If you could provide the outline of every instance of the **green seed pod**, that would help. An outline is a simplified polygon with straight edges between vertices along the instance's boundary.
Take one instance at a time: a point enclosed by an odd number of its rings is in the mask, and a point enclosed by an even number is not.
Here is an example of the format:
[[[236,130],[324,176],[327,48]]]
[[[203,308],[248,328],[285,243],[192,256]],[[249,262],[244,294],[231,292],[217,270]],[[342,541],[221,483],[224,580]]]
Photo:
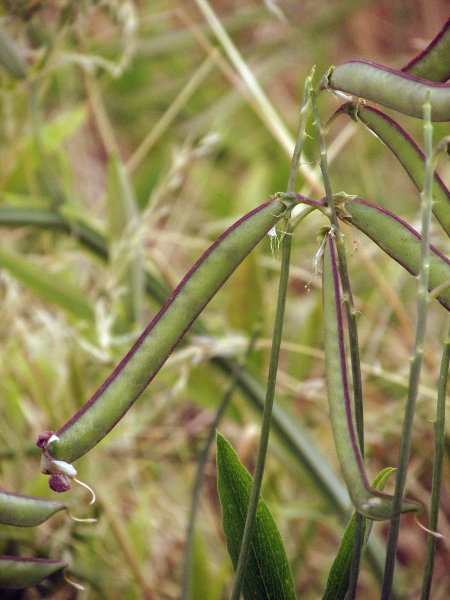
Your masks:
[[[23,589],[34,586],[59,570],[67,566],[67,562],[60,560],[54,560],[38,558],[23,558],[11,556],[0,555],[0,588],[13,589]]]
[[[421,245],[421,237],[412,227],[392,213],[371,203],[359,199],[355,199],[343,205],[347,215],[343,214],[341,218],[351,223],[358,229],[362,231],[369,237],[381,248],[413,275],[417,276],[420,267]],[[450,261],[434,247],[430,246],[430,253],[429,290],[433,290],[450,282]],[[444,287],[436,297],[439,302],[450,312],[450,287]]]
[[[154,377],[195,319],[244,258],[281,218],[289,216],[291,209],[298,203],[295,198],[286,199],[276,198],[252,211],[227,230],[205,253],[187,274],[162,308],[115,370],[83,408],[65,425],[56,434],[59,439],[48,444],[48,451],[52,458],[71,463],[96,445],[118,422]]]
[[[406,73],[413,76],[435,82],[446,82],[450,77],[450,63],[449,59],[450,53],[450,17],[444,25],[439,33],[425,49],[421,53],[402,68],[402,72]]]
[[[64,502],[8,492],[0,490],[0,523],[15,526],[31,527],[36,526],[45,521],[57,512],[67,508],[66,502]]]
[[[348,491],[355,508],[362,515],[373,520],[386,520],[392,516],[392,505],[393,497],[371,487],[367,478],[355,428],[347,371],[344,341],[344,332],[341,309],[342,304],[335,246],[333,234],[329,232],[325,241],[323,265],[323,297],[326,382],[331,422],[336,450]],[[422,507],[414,501],[404,500],[401,512],[419,511]]]
[[[432,121],[450,121],[450,85],[432,82],[416,78],[409,75],[371,62],[359,60],[351,60],[331,69],[321,80],[320,87],[343,92],[361,98],[372,101],[410,116],[423,119],[423,108],[428,92],[430,96]]]
[[[26,78],[27,74],[27,66],[15,44],[7,34],[0,27],[0,62],[12,76],[18,79]]]
[[[418,190],[422,189],[425,175],[424,154],[413,140],[400,125],[383,113],[372,107],[359,103],[350,102],[342,106],[335,114],[344,113],[350,115],[355,121],[360,121],[381,139],[390,149],[402,165]],[[445,231],[450,237],[450,195],[449,191],[439,176],[435,172],[433,184],[433,212]]]

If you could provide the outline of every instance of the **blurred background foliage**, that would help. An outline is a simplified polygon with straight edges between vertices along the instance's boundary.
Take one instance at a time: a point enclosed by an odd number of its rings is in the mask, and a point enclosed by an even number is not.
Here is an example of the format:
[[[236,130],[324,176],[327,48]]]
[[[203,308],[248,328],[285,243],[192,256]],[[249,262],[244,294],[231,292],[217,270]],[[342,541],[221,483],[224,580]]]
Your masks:
[[[225,37],[213,33],[213,17],[194,0],[73,1],[2,0],[1,23],[27,61],[30,76],[18,81],[0,68],[0,207],[31,221],[37,209],[62,215],[70,225],[67,232],[48,226],[21,226],[1,215],[0,276],[0,408],[0,485],[7,490],[51,497],[34,444],[41,430],[57,430],[97,389],[159,307],[144,295],[145,269],[173,288],[201,253],[232,222],[286,186],[303,85],[313,65],[319,77],[332,65],[356,57],[400,68],[424,47],[449,17],[446,0],[211,0],[210,5],[233,44],[230,51]],[[275,305],[279,260],[265,239],[215,298],[202,316],[212,336],[190,336],[110,436],[76,464],[80,478],[94,487],[99,499],[92,511],[81,488],[69,492],[74,514],[98,516],[96,525],[74,523],[61,514],[31,531],[3,527],[0,533],[0,553],[69,558],[72,577],[87,587],[79,593],[59,578],[24,592],[10,592],[10,598],[170,599],[179,597],[182,551],[196,460],[227,381],[206,362],[211,355],[241,356],[256,325],[262,333],[248,367],[264,379]],[[365,392],[367,458],[371,475],[396,462],[412,340],[415,293],[414,281],[366,239],[346,228],[351,276],[357,301]],[[278,390],[280,400],[337,469],[325,397],[319,279],[315,275],[316,233],[325,220],[313,213],[296,232]],[[273,441],[263,492],[280,528],[291,561],[299,599],[320,598],[344,527],[299,467],[290,462],[279,443]],[[328,135],[333,191],[344,191],[390,208],[417,227],[419,196],[389,152],[370,133],[341,117]],[[192,598],[217,600],[230,594],[231,568],[222,536],[213,457],[208,465],[196,541]],[[419,402],[407,495],[429,504],[435,391],[446,315],[441,306],[432,306],[425,369]],[[232,441],[245,465],[252,469],[259,418],[237,392],[221,431]],[[419,588],[427,535],[405,517],[400,540],[400,579],[412,599]],[[439,530],[448,537],[439,542],[433,598],[450,596],[450,502],[448,485],[444,486]],[[316,143],[309,139],[298,191],[320,198]],[[111,253],[106,263],[80,243],[79,221],[105,236]],[[378,585],[366,569],[361,577],[360,599],[376,597]],[[319,100],[324,122],[340,104],[330,93]],[[395,116],[420,144],[421,123]],[[434,223],[433,243],[448,255],[449,244]],[[449,132],[446,123],[435,125],[436,140]],[[438,166],[442,177],[450,185],[449,163]],[[374,530],[385,537],[387,524],[376,524]],[[448,454],[443,477],[449,477]],[[260,96],[252,76],[265,92]]]

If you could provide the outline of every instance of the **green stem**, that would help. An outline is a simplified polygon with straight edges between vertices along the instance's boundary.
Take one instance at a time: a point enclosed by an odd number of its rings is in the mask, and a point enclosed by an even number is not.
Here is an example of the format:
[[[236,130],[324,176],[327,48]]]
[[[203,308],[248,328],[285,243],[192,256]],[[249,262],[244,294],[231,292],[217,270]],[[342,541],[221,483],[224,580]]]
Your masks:
[[[292,230],[291,221],[285,220],[286,227],[282,237],[281,248],[282,252],[278,298],[273,334],[266,395],[263,411],[260,439],[254,477],[244,529],[231,600],[239,600],[241,593],[252,540],[263,476],[270,432],[280,349],[286,302],[292,241]],[[303,143],[305,135],[306,119],[310,110],[310,96],[312,85],[313,70],[305,82],[296,141],[291,163],[287,189],[287,193],[294,192],[300,162]]]
[[[429,527],[432,532],[437,531],[443,460],[445,445],[445,414],[446,392],[450,358],[450,328],[445,342],[441,365],[439,381],[436,414],[436,419],[434,424],[435,436],[435,451],[434,458]],[[429,534],[428,540],[426,561],[421,596],[420,600],[428,600],[430,596],[433,570],[437,539],[435,535]]]
[[[306,122],[311,110],[311,103],[310,96],[312,88],[312,80],[315,70],[315,66],[306,79],[303,92],[298,129],[294,151],[292,157],[290,171],[286,193],[294,192],[300,165],[301,158],[301,154],[306,133]]]
[[[387,548],[384,579],[382,589],[381,600],[390,600],[395,566],[395,561],[400,524],[401,508],[404,492],[408,465],[410,454],[413,423],[423,358],[427,319],[427,309],[429,304],[428,291],[430,259],[430,228],[432,208],[432,188],[436,155],[433,151],[432,144],[431,105],[428,97],[423,107],[424,115],[425,176],[423,190],[421,194],[422,204],[421,218],[422,224],[421,259],[418,280],[416,315],[416,330],[410,369],[409,383],[398,463],[398,467],[393,504],[393,510]]]
[[[269,367],[267,390],[263,413],[258,453],[253,483],[243,535],[240,553],[236,571],[235,580],[231,600],[239,600],[246,569],[256,517],[256,513],[261,489],[270,432],[271,420],[277,373],[286,301],[292,240],[292,234],[288,225],[281,244],[282,253],[280,278],[278,299],[275,320],[272,342],[272,348]]]

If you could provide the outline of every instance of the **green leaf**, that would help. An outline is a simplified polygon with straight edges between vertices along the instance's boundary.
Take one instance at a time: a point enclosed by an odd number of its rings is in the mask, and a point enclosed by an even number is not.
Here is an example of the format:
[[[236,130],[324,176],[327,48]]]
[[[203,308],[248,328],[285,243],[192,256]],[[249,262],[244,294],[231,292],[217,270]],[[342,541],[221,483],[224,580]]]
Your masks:
[[[330,570],[327,582],[327,586],[322,600],[343,600],[347,592],[350,577],[355,530],[356,511],[352,516],[345,530],[339,546],[338,552]],[[372,487],[378,490],[383,491],[388,478],[395,469],[391,468],[385,468],[375,479]],[[365,537],[365,543],[366,545],[373,521],[363,518],[363,530]]]
[[[281,537],[271,514],[265,502],[260,498],[258,506],[255,529],[243,586],[243,595],[245,600],[295,600],[294,583]],[[222,509],[222,525],[226,538],[228,551],[235,570],[237,565],[252,485],[252,477],[241,463],[235,451],[222,435],[217,434],[217,443],[218,490]]]

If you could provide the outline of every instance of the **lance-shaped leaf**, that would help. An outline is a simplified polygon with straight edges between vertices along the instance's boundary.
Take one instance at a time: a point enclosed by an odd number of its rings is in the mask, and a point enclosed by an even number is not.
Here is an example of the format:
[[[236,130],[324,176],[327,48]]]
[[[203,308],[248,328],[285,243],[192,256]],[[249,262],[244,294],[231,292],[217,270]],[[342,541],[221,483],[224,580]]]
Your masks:
[[[244,600],[295,600],[294,583],[281,537],[271,514],[265,502],[260,498],[258,505],[255,527],[243,587]],[[228,552],[235,569],[238,561],[252,485],[252,477],[242,464],[232,447],[222,435],[217,434],[217,455],[218,489],[222,510],[222,525],[226,538]]]

